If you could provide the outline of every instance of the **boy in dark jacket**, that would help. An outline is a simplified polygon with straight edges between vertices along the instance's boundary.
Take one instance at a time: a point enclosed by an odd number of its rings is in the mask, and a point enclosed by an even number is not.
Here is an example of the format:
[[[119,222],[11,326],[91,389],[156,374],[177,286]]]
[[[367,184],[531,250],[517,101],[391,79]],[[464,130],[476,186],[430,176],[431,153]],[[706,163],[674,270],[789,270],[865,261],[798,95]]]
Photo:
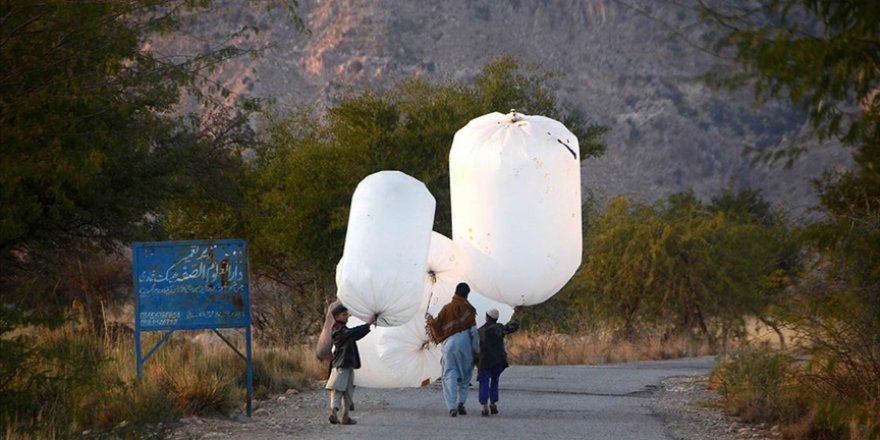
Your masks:
[[[494,414],[498,414],[497,403],[499,399],[499,377],[508,364],[504,340],[504,336],[518,330],[518,323],[512,323],[504,325],[497,322],[499,315],[498,309],[489,309],[486,314],[486,323],[479,328],[480,346],[480,354],[478,362],[479,401],[482,406],[481,416],[488,416]]]
[[[331,424],[341,423],[347,425],[356,424],[355,420],[349,417],[349,411],[354,379],[354,370],[360,368],[361,364],[356,341],[367,335],[375,319],[368,323],[352,328],[346,326],[350,315],[346,306],[340,304],[333,308],[332,313],[335,321],[332,332],[332,339],[334,347],[333,359],[331,363],[331,372],[325,388],[330,390],[331,396],[331,404],[329,420]],[[342,419],[338,417],[339,408],[343,408]]]

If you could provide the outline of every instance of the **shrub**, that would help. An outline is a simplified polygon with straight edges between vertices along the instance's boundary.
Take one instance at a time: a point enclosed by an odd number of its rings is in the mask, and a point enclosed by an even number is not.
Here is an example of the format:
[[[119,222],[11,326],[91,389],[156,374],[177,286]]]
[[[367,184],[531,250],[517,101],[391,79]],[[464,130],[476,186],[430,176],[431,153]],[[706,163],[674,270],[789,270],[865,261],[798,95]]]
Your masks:
[[[125,362],[126,368],[120,368],[114,357],[123,352],[118,344],[103,343],[91,333],[75,325],[65,325],[57,328],[33,327],[7,332],[0,340],[0,346],[4,349],[2,375],[0,382],[0,426],[4,426],[3,436],[8,439],[66,438],[76,434],[82,437],[147,438],[161,438],[178,414],[165,393],[148,384],[129,384],[131,373],[126,377],[126,370],[133,370],[133,362]],[[129,342],[127,352],[133,351]]]
[[[273,394],[283,393],[290,389],[304,389],[308,387],[311,379],[320,377],[320,368],[313,367],[307,360],[316,357],[304,355],[312,352],[305,347],[299,347],[291,349],[272,348],[260,350],[253,360],[253,375],[254,397],[258,399],[264,399]],[[246,386],[246,377],[244,370],[239,377],[239,385],[242,387]],[[318,364],[317,360],[313,363]]]
[[[797,395],[797,387],[790,380],[793,358],[785,353],[763,351],[754,347],[746,346],[730,352],[721,357],[711,375],[712,383],[717,386],[724,398],[727,411],[741,417],[746,421],[765,422],[787,421],[792,422],[802,416],[803,406]]]
[[[112,438],[151,439],[159,439],[166,438],[173,427],[173,422],[180,416],[181,412],[167,394],[155,384],[147,382],[135,382],[130,384],[118,383],[108,387],[108,391],[97,407],[95,420],[92,425],[97,437],[101,437],[101,433],[112,434]]]
[[[4,348],[9,348],[10,357],[4,349],[4,366],[0,403],[0,421],[5,425],[15,422],[18,432],[49,436],[61,435],[69,429],[74,429],[87,423],[91,419],[95,397],[94,390],[99,390],[102,379],[100,374],[105,359],[99,348],[83,335],[72,333],[64,329],[43,331],[30,329],[25,333],[2,341]]]

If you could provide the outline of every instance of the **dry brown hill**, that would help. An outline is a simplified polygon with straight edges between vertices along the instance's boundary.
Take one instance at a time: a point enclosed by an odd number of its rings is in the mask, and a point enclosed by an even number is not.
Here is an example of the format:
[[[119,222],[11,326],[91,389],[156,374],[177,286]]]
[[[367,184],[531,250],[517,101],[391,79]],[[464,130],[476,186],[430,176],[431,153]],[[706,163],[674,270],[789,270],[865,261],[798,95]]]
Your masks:
[[[226,82],[235,92],[273,98],[281,108],[311,102],[328,103],[348,88],[383,87],[408,74],[440,80],[468,80],[493,57],[507,53],[559,73],[557,96],[561,103],[612,129],[606,137],[609,148],[603,157],[584,161],[584,186],[603,195],[628,193],[649,201],[689,188],[705,200],[726,188],[758,187],[772,201],[800,212],[814,201],[808,179],[817,177],[822,169],[843,167],[848,159],[840,148],[817,149],[791,168],[750,165],[750,157],[743,155],[744,147],[774,148],[806,132],[805,117],[784,104],[770,103],[756,107],[749,91],[727,92],[709,89],[699,76],[719,60],[692,45],[706,42],[707,29],[687,9],[657,0],[447,0],[443,1],[399,0],[302,0],[299,11],[310,33],[299,33],[280,10],[272,13],[231,3],[224,24],[247,23],[269,26],[259,37],[280,42],[260,59],[236,61],[223,73]],[[673,36],[673,28],[687,39]]]

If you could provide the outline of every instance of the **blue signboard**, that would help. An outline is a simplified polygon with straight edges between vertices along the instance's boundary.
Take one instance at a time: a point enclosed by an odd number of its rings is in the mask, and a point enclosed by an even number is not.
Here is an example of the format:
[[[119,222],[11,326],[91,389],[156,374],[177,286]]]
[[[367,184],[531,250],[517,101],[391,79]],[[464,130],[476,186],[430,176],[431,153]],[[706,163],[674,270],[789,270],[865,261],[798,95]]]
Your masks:
[[[139,243],[133,244],[133,255],[136,291],[137,325],[141,331],[188,329],[232,328],[249,326],[248,267],[245,242],[241,240],[219,240],[215,241],[194,241]]]
[[[245,240],[212,240],[133,243],[132,247],[135,296],[135,343],[138,378],[142,375],[143,365],[170,336],[176,330],[190,330],[211,329],[246,362],[247,376],[247,414],[251,416],[252,377],[250,314],[247,249]],[[242,354],[222,333],[218,332],[217,328],[245,328],[246,355]],[[165,336],[143,357],[141,348],[141,333],[145,331],[166,331]]]

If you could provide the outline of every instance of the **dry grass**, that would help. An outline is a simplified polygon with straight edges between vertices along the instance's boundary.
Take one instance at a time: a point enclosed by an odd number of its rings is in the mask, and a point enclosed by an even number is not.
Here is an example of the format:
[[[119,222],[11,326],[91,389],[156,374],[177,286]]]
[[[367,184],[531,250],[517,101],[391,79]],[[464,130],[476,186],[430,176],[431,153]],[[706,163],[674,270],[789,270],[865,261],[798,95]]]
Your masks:
[[[114,339],[99,337],[73,322],[60,328],[30,328],[25,332],[17,332],[15,336],[25,338],[32,354],[22,360],[9,385],[5,389],[7,406],[0,406],[0,436],[7,440],[19,440],[65,438],[76,433],[89,432],[91,436],[121,438],[161,438],[180,414],[231,413],[245,405],[246,371],[244,360],[224,343],[208,338],[193,338],[193,332],[178,332],[145,363],[143,380],[137,380],[133,334],[123,335]],[[254,345],[253,355],[255,396],[259,398],[293,389],[305,389],[313,379],[321,378],[324,368],[314,355],[312,347],[264,348]],[[142,343],[145,354],[162,335],[146,334]],[[243,353],[243,340],[230,337]]]
[[[620,341],[602,333],[576,336],[552,332],[531,332],[523,331],[507,336],[507,346],[509,358],[512,364],[535,365],[569,365],[613,363],[646,360],[668,359],[709,354],[708,344],[685,337],[662,338],[658,337],[645,337],[639,342]]]
[[[508,354],[512,363],[527,365],[566,365],[615,363],[646,360],[657,360],[716,354],[704,339],[688,334],[681,334],[673,336],[663,336],[660,330],[644,333],[635,341],[628,341],[616,336],[613,331],[605,329],[595,329],[578,334],[567,334],[552,330],[543,329],[535,331],[520,331],[507,337]],[[722,353],[725,347],[732,350],[742,346],[759,346],[769,350],[782,349],[802,339],[801,335],[788,328],[780,328],[779,332],[753,317],[745,317],[744,333],[721,347]]]
[[[156,356],[145,364],[144,370],[149,382],[161,384],[175,400],[178,406],[185,414],[229,413],[244,404],[246,387],[246,364],[242,358],[212,333],[203,332],[194,338],[190,336],[173,340],[159,350]],[[253,376],[254,398],[261,399],[293,389],[305,389],[312,380],[322,377],[324,367],[316,358],[311,347],[301,345],[292,347],[262,347],[255,343],[253,347]],[[238,342],[239,352],[244,353],[243,338],[234,331],[228,331],[227,339]]]
[[[792,380],[791,374],[797,362],[793,356],[784,352],[770,351],[754,347],[743,347],[721,356],[711,375],[711,384],[725,396],[724,402],[726,411],[750,422],[771,422],[783,421],[789,424],[803,415],[799,411],[803,404],[796,399],[799,394],[797,382]]]

